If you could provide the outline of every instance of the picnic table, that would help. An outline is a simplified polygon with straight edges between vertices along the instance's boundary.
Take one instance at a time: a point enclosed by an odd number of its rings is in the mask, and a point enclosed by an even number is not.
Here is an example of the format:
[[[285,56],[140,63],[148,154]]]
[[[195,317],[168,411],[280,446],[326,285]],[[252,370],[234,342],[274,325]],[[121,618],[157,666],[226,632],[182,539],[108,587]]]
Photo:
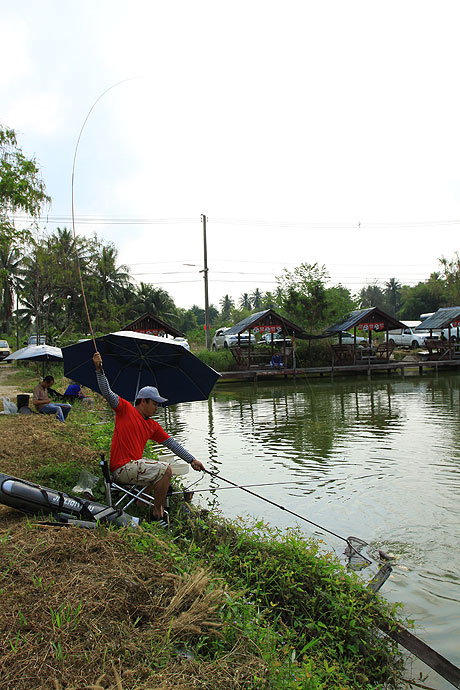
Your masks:
[[[370,363],[382,360],[390,359],[395,346],[386,341],[374,347],[360,346],[355,347],[353,344],[332,344],[333,358],[333,362],[339,364],[347,365],[357,363]]]
[[[448,340],[434,339],[426,339],[424,344],[428,352],[428,360],[436,360],[449,359],[453,353],[455,348],[454,344],[449,342]]]

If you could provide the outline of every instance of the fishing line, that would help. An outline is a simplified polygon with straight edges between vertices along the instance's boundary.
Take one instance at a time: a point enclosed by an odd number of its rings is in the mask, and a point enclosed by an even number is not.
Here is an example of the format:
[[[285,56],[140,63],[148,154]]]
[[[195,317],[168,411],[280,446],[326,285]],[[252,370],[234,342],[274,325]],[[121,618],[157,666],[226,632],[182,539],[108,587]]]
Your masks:
[[[217,491],[226,490],[230,490],[234,488],[239,488],[241,489],[250,487],[271,486],[277,486],[289,484],[298,484],[294,480],[289,482],[284,482],[266,483],[246,485],[244,486],[240,485],[236,486],[220,487],[216,487],[203,489],[193,490],[193,493],[199,493]],[[195,485],[198,482],[195,482],[190,485],[184,488],[182,491],[174,492],[170,495],[181,495],[182,493],[190,491],[191,487]]]
[[[239,485],[225,478],[221,475],[212,472],[205,469],[203,471],[213,477],[219,479],[256,497],[302,520],[307,522],[323,531],[328,533],[345,542],[346,542],[350,550],[354,552],[362,558],[371,563],[372,561],[364,556],[358,549],[353,546],[351,540],[357,538],[351,537],[345,538],[338,534],[287,508],[245,487]]]
[[[74,185],[76,160],[79,144],[86,124],[92,112],[99,101],[111,90],[117,86],[128,81],[132,81],[135,77],[129,78],[117,82],[102,92],[95,101],[88,112],[80,130],[77,140],[73,159],[71,183],[71,207],[72,225],[74,241],[74,246],[80,285],[81,287],[84,306],[90,330],[91,336],[95,350],[97,353],[97,348],[93,329],[88,308],[82,277],[79,258],[77,249],[75,224],[74,201]]]

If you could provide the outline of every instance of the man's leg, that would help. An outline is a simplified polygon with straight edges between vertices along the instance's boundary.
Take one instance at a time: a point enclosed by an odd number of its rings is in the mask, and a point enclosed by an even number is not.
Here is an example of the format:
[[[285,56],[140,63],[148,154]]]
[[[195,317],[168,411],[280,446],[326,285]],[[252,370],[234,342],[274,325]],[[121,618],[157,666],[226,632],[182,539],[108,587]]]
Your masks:
[[[65,422],[64,417],[61,409],[58,404],[52,403],[50,403],[45,405],[41,408],[40,412],[44,414],[55,414],[57,419],[63,423]]]
[[[61,410],[63,415],[63,421],[65,421],[71,409],[71,405],[70,404],[62,403],[57,403]]]
[[[123,484],[133,484],[139,486],[146,486],[143,496],[154,496],[154,503],[153,514],[155,518],[160,519],[163,515],[165,502],[172,474],[171,466],[167,463],[162,461],[158,462],[144,459],[127,463],[121,468],[113,473],[114,480]],[[140,507],[145,506],[145,502],[138,500],[136,504]],[[161,479],[157,479],[159,475]]]
[[[155,518],[160,519],[163,515],[166,498],[169,487],[172,474],[171,467],[168,465],[162,478],[154,484],[150,484],[146,490],[146,491],[150,496],[153,491],[154,501],[153,514]]]

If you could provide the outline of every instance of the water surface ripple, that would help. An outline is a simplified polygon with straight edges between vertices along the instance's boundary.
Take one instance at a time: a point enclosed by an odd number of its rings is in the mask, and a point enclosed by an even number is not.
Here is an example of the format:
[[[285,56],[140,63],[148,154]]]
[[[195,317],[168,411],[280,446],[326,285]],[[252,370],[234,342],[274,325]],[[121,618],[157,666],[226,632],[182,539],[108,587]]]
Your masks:
[[[381,592],[388,600],[404,602],[406,615],[416,620],[417,629],[425,641],[460,667],[460,554],[458,546],[460,515],[460,375],[444,374],[435,377],[421,376],[367,380],[302,381],[277,383],[218,385],[209,401],[185,404],[164,411],[167,429],[211,469],[240,484],[274,483],[254,490],[344,537],[355,535],[368,541],[374,554],[379,548],[395,554],[394,573]],[[247,514],[263,517],[283,529],[296,523],[292,516],[239,490],[228,490],[215,493],[225,514],[232,516]],[[318,536],[341,557],[345,544],[302,521],[299,526],[308,535]],[[428,684],[441,689],[451,687],[433,673]],[[202,488],[209,486],[209,477],[199,483]]]

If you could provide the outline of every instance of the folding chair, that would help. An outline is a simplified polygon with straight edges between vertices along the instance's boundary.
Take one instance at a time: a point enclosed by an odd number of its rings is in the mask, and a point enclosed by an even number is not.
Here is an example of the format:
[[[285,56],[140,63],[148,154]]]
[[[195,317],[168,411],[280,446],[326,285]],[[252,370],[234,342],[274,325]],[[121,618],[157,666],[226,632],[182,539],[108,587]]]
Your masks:
[[[154,497],[148,494],[143,495],[147,488],[147,486],[128,485],[115,482],[110,473],[109,465],[103,454],[101,458],[100,464],[102,472],[104,485],[105,495],[107,505],[125,510],[135,502],[139,501],[148,506],[153,507],[154,503]],[[169,495],[166,499],[165,507],[169,507]],[[172,491],[170,487],[168,494]]]

